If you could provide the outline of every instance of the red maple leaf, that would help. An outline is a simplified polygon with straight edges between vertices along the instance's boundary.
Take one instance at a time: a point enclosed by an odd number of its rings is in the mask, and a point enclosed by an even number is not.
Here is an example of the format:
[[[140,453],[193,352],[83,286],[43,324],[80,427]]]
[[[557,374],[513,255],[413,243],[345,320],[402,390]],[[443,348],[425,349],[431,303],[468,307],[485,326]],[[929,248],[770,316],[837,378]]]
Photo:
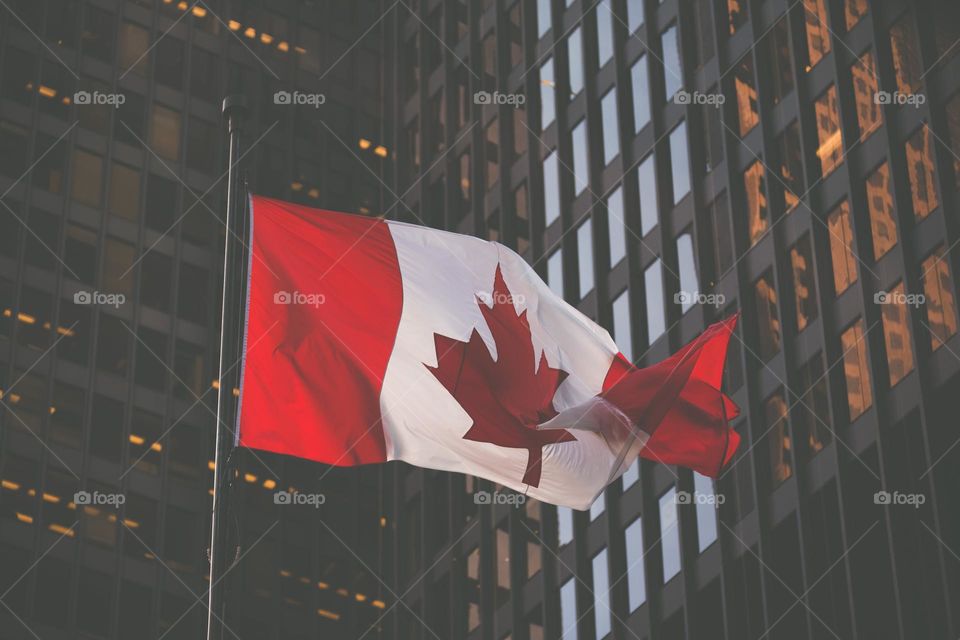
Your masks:
[[[468,440],[491,443],[503,447],[528,449],[528,460],[522,482],[534,487],[540,486],[542,447],[548,444],[575,440],[574,436],[562,429],[538,431],[535,426],[557,415],[553,405],[553,398],[559,386],[567,376],[567,372],[550,367],[543,351],[537,362],[525,309],[518,316],[514,308],[512,295],[505,283],[498,264],[494,281],[492,310],[478,295],[477,302],[496,344],[497,360],[492,359],[490,351],[475,328],[467,343],[435,333],[435,346],[438,358],[438,367],[426,366],[471,417],[474,423],[463,438]]]

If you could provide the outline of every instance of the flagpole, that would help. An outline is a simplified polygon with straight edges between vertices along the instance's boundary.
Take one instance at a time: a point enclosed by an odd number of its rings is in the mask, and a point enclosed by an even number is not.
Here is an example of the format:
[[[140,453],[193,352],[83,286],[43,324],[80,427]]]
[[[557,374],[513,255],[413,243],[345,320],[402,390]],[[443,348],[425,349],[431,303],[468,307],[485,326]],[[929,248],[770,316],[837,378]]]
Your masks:
[[[229,159],[227,179],[226,232],[225,240],[219,364],[215,462],[209,559],[210,563],[208,601],[207,640],[220,640],[223,634],[224,618],[224,587],[222,581],[228,566],[227,523],[229,500],[227,492],[231,483],[229,459],[234,445],[237,405],[238,400],[232,392],[237,385],[241,345],[240,339],[243,304],[243,286],[242,279],[244,255],[243,230],[243,216],[246,194],[240,193],[236,166],[239,160],[240,135],[246,110],[246,99],[241,95],[230,95],[223,100],[222,109],[229,136]]]

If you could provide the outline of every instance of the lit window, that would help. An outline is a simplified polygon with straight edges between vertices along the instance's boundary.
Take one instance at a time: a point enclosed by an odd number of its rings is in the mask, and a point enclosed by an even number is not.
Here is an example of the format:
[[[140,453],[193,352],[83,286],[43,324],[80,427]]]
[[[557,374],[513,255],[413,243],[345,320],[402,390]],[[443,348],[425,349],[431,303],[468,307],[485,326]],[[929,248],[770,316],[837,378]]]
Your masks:
[[[595,627],[597,640],[601,640],[611,632],[612,624],[611,620],[612,616],[610,608],[610,590],[607,560],[607,549],[605,548],[593,557],[592,564],[594,604]]]
[[[619,137],[619,124],[617,108],[617,96],[616,87],[614,87],[604,95],[601,101],[601,110],[603,133],[604,164],[607,165],[620,153]]]
[[[728,28],[730,35],[733,35],[737,30],[748,22],[749,18],[749,0],[727,0],[728,19],[729,23]]]
[[[629,290],[625,290],[612,302],[613,320],[613,336],[620,351],[628,361],[632,361],[633,357],[629,294]],[[626,479],[633,466],[623,474],[625,487],[628,484]]]
[[[625,258],[627,249],[626,224],[624,216],[623,197],[622,187],[618,187],[608,197],[606,202],[610,260],[610,265],[614,266]]]
[[[578,618],[576,610],[576,578],[570,578],[561,586],[560,593],[560,608],[561,640],[577,640],[577,626]]]
[[[854,90],[857,117],[861,141],[880,126],[882,121],[882,110],[877,97],[879,86],[873,55],[870,51],[866,51],[850,68],[851,77]]]
[[[661,33],[661,43],[663,51],[664,80],[665,84],[665,96],[668,103],[674,95],[682,86],[683,80],[677,29],[676,25],[673,25]]]
[[[853,251],[853,233],[850,220],[849,203],[845,199],[827,217],[835,290],[837,297],[858,279],[855,257]]]
[[[592,218],[587,218],[580,226],[577,230],[578,264],[579,270],[579,291],[581,299],[585,297],[594,287],[593,243],[592,222]]]
[[[915,94],[920,88],[923,75],[919,49],[915,33],[911,23],[910,12],[906,12],[902,18],[890,28],[890,34],[891,52],[896,73],[897,85],[899,91],[904,94]]]
[[[123,74],[130,70],[139,75],[145,75],[147,69],[149,58],[147,54],[149,46],[149,33],[144,29],[131,23],[123,22],[119,31],[118,62]]]
[[[815,103],[815,117],[817,125],[819,147],[816,154],[820,160],[822,174],[826,176],[836,168],[843,160],[843,143],[839,120],[838,101],[836,87],[832,85]]]
[[[960,192],[960,93],[956,93],[949,101],[945,108],[947,124],[949,135],[949,149],[953,158],[955,188]]]
[[[669,135],[673,188],[673,201],[675,205],[690,191],[690,179],[687,149],[687,134],[685,120],[679,124]]]
[[[938,199],[936,189],[935,170],[932,137],[928,126],[924,123],[919,130],[906,141],[905,146],[906,165],[910,184],[914,214],[919,219],[923,219],[938,206]]]
[[[868,11],[868,0],[844,0],[845,23],[847,31],[850,31]]]
[[[804,0],[807,47],[810,67],[815,66],[831,49],[829,30],[827,24],[827,12],[825,0]]]
[[[584,118],[574,128],[571,135],[573,154],[573,176],[575,188],[574,191],[575,195],[579,195],[589,184],[588,144],[587,140],[586,121]]]
[[[754,77],[754,68],[752,54],[748,53],[736,66],[734,72],[734,79],[737,101],[739,128],[739,133],[742,138],[759,122],[758,107],[758,97]]]
[[[841,347],[843,352],[844,370],[849,412],[851,421],[855,420],[872,405],[872,394],[870,376],[867,359],[863,320],[860,319],[841,334]]]
[[[150,146],[158,155],[171,160],[179,159],[181,123],[180,113],[171,109],[155,104],[152,110],[150,138]]]
[[[714,490],[714,484],[712,479],[694,471],[694,486],[697,523],[699,549],[701,553],[717,540],[718,535],[717,524],[717,502]]]
[[[644,554],[644,538],[642,528],[642,521],[639,516],[625,530],[626,561],[627,569],[628,604],[631,612],[635,610],[646,601]]]
[[[547,261],[547,284],[554,293],[562,298],[564,296],[563,285],[563,270],[562,247],[558,247],[549,257]]]
[[[641,235],[646,236],[658,223],[657,194],[654,154],[652,153],[640,163],[638,170],[639,195],[641,222]]]
[[[811,248],[809,236],[805,234],[790,250],[790,255],[796,311],[796,319],[798,332],[806,328],[810,322],[814,320],[818,314]]]
[[[560,217],[560,199],[557,154],[555,150],[549,154],[543,161],[544,191],[544,205],[545,223],[547,227]]]
[[[747,217],[750,242],[754,244],[763,236],[769,225],[768,210],[765,189],[765,170],[763,165],[758,159],[743,174],[747,205]]]
[[[650,121],[649,90],[649,86],[648,73],[646,63],[646,56],[640,56],[631,68],[631,82],[632,86],[634,127],[635,133],[639,133]]]
[[[890,189],[889,168],[885,161],[868,178],[866,182],[867,201],[870,219],[874,252],[874,259],[878,260],[886,254],[898,242],[897,226],[894,218],[893,201]]]
[[[676,494],[676,490],[674,486],[659,498],[659,513],[662,555],[663,559],[663,582],[665,583],[679,573],[681,567],[680,554],[680,541],[678,527],[678,520]]]
[[[573,519],[573,514],[572,510],[566,507],[557,507],[558,531],[558,542],[560,546],[567,544],[572,541],[574,524]]]
[[[576,27],[571,33],[567,40],[570,94],[571,99],[583,89],[584,83],[584,70],[583,57],[582,36],[580,27]]]
[[[679,272],[680,301],[682,312],[685,313],[694,306],[695,300],[698,293],[698,285],[692,235],[688,232],[679,236],[676,241]]]
[[[72,163],[71,196],[73,200],[94,207],[99,207],[101,202],[102,187],[103,162],[102,157],[75,147],[73,152]]]
[[[755,293],[757,318],[759,333],[759,355],[765,363],[780,350],[781,330],[777,307],[777,295],[772,280],[772,274],[769,269],[755,282]]]
[[[948,261],[944,259],[944,249],[941,245],[922,263],[922,276],[924,287],[926,316],[931,336],[931,350],[938,350],[952,336],[957,333],[957,321],[954,284],[951,277]]]
[[[907,306],[904,301],[905,291],[902,281],[887,293],[886,300],[881,306],[881,314],[884,333],[890,386],[894,386],[914,369],[914,363],[910,332],[907,319]]]
[[[645,271],[644,276],[646,300],[647,336],[648,345],[654,342],[666,331],[665,323],[662,269],[661,259],[657,258]]]
[[[769,450],[771,478],[774,486],[792,476],[791,450],[792,445],[787,427],[787,406],[782,388],[768,398],[764,405],[764,430],[767,434]]]
[[[555,86],[554,65],[553,58],[548,58],[540,68],[540,90],[541,112],[541,128],[545,129],[555,120]]]

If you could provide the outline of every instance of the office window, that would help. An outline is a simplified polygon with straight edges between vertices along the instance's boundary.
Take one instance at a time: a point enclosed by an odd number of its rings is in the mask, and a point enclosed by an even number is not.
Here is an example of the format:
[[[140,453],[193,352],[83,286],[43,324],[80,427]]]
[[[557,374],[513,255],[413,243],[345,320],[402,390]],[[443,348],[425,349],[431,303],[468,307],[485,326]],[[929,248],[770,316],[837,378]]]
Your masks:
[[[639,516],[629,524],[625,530],[626,564],[629,611],[634,611],[646,601],[644,555],[644,541],[642,527],[642,521]]]
[[[659,513],[662,557],[663,561],[663,582],[667,583],[670,579],[679,573],[681,566],[676,493],[676,488],[672,487],[659,498]]]
[[[895,70],[898,90],[904,94],[916,94],[921,87],[922,79],[924,73],[921,62],[919,48],[909,10],[900,20],[891,27],[890,32],[891,51]]]
[[[480,624],[480,549],[477,546],[468,553],[466,563],[466,588],[468,604],[467,615],[467,626],[468,632],[476,629]]]
[[[649,88],[649,81],[645,55],[641,55],[631,67],[631,77],[633,104],[634,132],[639,133],[650,121]]]
[[[691,232],[686,232],[676,238],[679,273],[680,301],[683,314],[694,306],[698,291],[698,284],[694,252],[693,239]]]
[[[657,258],[644,272],[647,330],[647,339],[649,345],[654,342],[665,332],[665,316],[661,259]]]
[[[729,35],[732,35],[741,27],[747,23],[749,19],[749,0],[727,0],[728,26]]]
[[[579,195],[589,184],[588,144],[587,140],[586,121],[584,118],[574,128],[571,135],[573,155],[573,169],[574,191],[575,195]]]
[[[558,247],[549,257],[547,261],[547,283],[550,289],[560,297],[564,297],[563,276],[563,270],[562,247]]]
[[[722,278],[733,265],[733,248],[728,199],[724,190],[708,206],[707,215],[705,219],[706,236],[711,238],[714,275],[715,280]]]
[[[758,96],[754,76],[754,67],[752,53],[747,53],[736,66],[734,70],[734,83],[737,102],[739,129],[739,133],[742,138],[759,122],[758,107]]]
[[[825,374],[822,354],[818,353],[798,369],[799,384],[797,388],[803,390],[802,395],[795,402],[793,421],[798,441],[806,443],[806,456],[813,457],[829,443],[832,436],[828,422],[831,416],[827,390],[828,378]]]
[[[537,0],[537,31],[538,37],[542,37],[551,27],[551,0]]]
[[[114,163],[111,168],[110,205],[111,212],[127,219],[134,220],[139,216],[140,190],[140,175],[138,170],[122,164]]]
[[[498,527],[496,531],[496,605],[499,607],[509,601],[509,596],[511,584],[510,575],[510,536],[508,531]]]
[[[780,166],[779,171],[784,187],[783,194],[785,211],[789,212],[798,204],[799,198],[805,191],[803,175],[803,164],[798,123],[794,120],[779,137]]]
[[[796,310],[796,320],[798,332],[806,328],[808,324],[818,316],[816,289],[810,240],[809,235],[804,235],[790,250],[790,254]]]
[[[756,304],[757,318],[759,333],[759,355],[765,363],[780,350],[781,330],[777,307],[777,295],[774,287],[772,272],[768,269],[754,284]]]
[[[614,38],[612,6],[608,3],[599,3],[596,7],[595,13],[597,21],[598,53],[599,67],[603,67],[613,56],[613,48]]]
[[[78,148],[74,148],[72,159],[71,196],[73,200],[94,207],[100,207],[102,194],[102,184],[103,162],[102,157]]]
[[[500,177],[499,170],[499,120],[495,118],[486,128],[485,133],[485,165],[486,189],[489,190],[498,182]],[[416,165],[419,166],[419,160]]]
[[[524,505],[524,509],[526,521],[525,526],[521,524],[521,534],[526,534],[526,569],[525,573],[527,580],[533,577],[542,569],[541,522],[541,503],[534,499],[528,498]]]
[[[611,632],[612,625],[610,605],[610,588],[607,561],[607,549],[605,548],[593,557],[592,564],[594,604],[595,627],[597,640],[601,640]]]
[[[765,187],[765,172],[764,165],[758,160],[749,166],[743,175],[747,206],[747,214],[749,237],[751,244],[755,244],[765,233],[769,225],[769,217]]]
[[[546,60],[540,68],[540,90],[541,112],[541,129],[545,129],[555,120],[555,86],[554,61],[552,57]]]
[[[569,72],[570,100],[583,89],[584,83],[584,71],[582,37],[581,29],[578,25],[571,33],[567,39],[568,64]]]
[[[517,106],[513,111],[512,117],[513,133],[513,151],[515,156],[519,157],[527,151],[527,146],[528,126],[526,120],[527,115],[526,106]],[[444,145],[440,143],[437,149],[438,152],[443,150]],[[439,121],[442,133],[443,119]]]
[[[926,317],[931,336],[931,350],[937,350],[951,337],[957,332],[957,321],[955,295],[956,290],[950,274],[950,267],[945,257],[944,248],[941,244],[928,258],[923,261],[921,270],[924,287]]]
[[[625,471],[621,477],[622,483],[622,489],[624,492],[639,480],[639,468],[640,464],[639,459],[633,462]],[[623,355],[626,355],[625,351]]]
[[[127,21],[120,25],[118,44],[119,49],[118,64],[123,74],[130,71],[142,76],[146,74],[148,63],[149,33],[144,29]]]
[[[644,0],[625,0],[627,15],[627,27],[630,34],[634,34],[644,22],[643,6]]]
[[[579,293],[581,298],[584,298],[594,287],[595,278],[594,274],[593,257],[593,245],[592,218],[587,218],[580,226],[577,230],[578,260],[579,278]]]
[[[573,517],[573,512],[570,508],[564,507],[557,507],[558,531],[558,543],[560,547],[572,541],[573,537],[574,522]]]
[[[601,109],[603,136],[604,164],[607,165],[620,153],[619,134],[619,122],[617,108],[617,94],[616,87],[612,87],[601,99]]]
[[[459,214],[464,215],[470,211],[471,203],[471,155],[468,150],[460,155],[458,163],[459,171],[456,193],[459,201]]]
[[[924,124],[905,142],[905,152],[907,169],[911,190],[913,208],[915,216],[919,219],[923,219],[938,206],[938,199],[936,189],[935,169],[932,137],[928,126]]]
[[[179,159],[181,122],[181,116],[179,112],[154,103],[151,115],[150,147],[161,157],[171,160]]]
[[[886,300],[881,306],[881,314],[885,340],[890,386],[894,386],[914,369],[914,365],[911,338],[907,317],[908,311],[904,301],[905,293],[904,285],[901,281],[887,293]]]
[[[578,618],[576,608],[576,578],[570,578],[560,587],[560,612],[561,640],[577,640],[577,624]]]
[[[178,90],[182,88],[185,65],[185,43],[168,34],[156,42],[154,47],[155,55],[155,63],[153,77],[158,82]]]
[[[679,47],[677,26],[674,24],[661,33],[661,43],[663,51],[663,57],[665,92],[665,97],[667,102],[671,101],[674,95],[683,85],[683,75]]]
[[[817,150],[817,155],[820,160],[822,174],[825,176],[832,172],[843,160],[843,143],[840,125],[836,87],[831,85],[829,89],[815,101],[815,117],[817,126],[819,146]]]
[[[827,15],[826,0],[804,0],[806,34],[809,66],[814,67],[831,49]]]
[[[723,153],[723,126],[720,119],[722,110],[718,108],[704,108],[699,110],[702,128],[702,137],[698,142],[704,152],[704,173],[709,173],[724,160]],[[720,89],[715,85],[709,89],[707,93],[718,94]]]
[[[641,222],[641,235],[646,236],[658,223],[657,190],[654,154],[650,153],[640,164],[638,170],[639,197]]]
[[[773,101],[776,105],[794,89],[793,72],[793,63],[790,50],[789,31],[786,17],[782,17],[774,26],[765,37],[768,59],[772,62],[768,74],[771,80]]]
[[[606,507],[605,496],[602,492],[589,507],[589,518],[591,522],[595,520],[604,513]]]
[[[844,200],[827,217],[835,291],[837,297],[841,294],[852,284],[857,281],[857,267],[853,247],[854,242],[848,202]]]
[[[613,337],[620,351],[628,361],[632,361],[633,357],[629,291],[627,288],[618,297],[614,299],[612,304],[613,326]],[[627,484],[627,476],[633,467],[630,468],[623,475],[625,487]]]
[[[557,154],[557,151],[553,151],[543,160],[544,192],[544,203],[545,225],[549,226],[560,217],[560,193]]]
[[[673,189],[673,201],[675,206],[690,191],[690,184],[689,163],[687,149],[687,135],[686,124],[684,120],[669,134]]]
[[[699,550],[702,554],[718,537],[717,522],[717,502],[714,490],[714,483],[712,479],[695,471],[693,474],[694,478],[694,493],[697,498],[695,501]]]
[[[774,486],[792,476],[792,463],[790,455],[792,445],[787,426],[787,406],[783,391],[781,388],[767,399],[764,405],[764,430],[767,434],[769,450],[771,479]]]
[[[894,218],[893,201],[890,190],[889,167],[885,161],[867,178],[866,185],[867,201],[870,219],[874,254],[874,259],[879,260],[898,242],[897,226]]]
[[[872,406],[872,394],[870,376],[867,360],[866,345],[864,331],[864,321],[860,319],[843,332],[841,336],[841,347],[843,354],[844,370],[849,414],[851,422]]]
[[[850,31],[868,11],[868,0],[844,0],[845,23],[847,31]]]
[[[627,247],[626,224],[624,212],[622,187],[617,187],[607,198],[606,202],[610,263],[611,267],[617,264],[626,257]]]
[[[851,77],[854,91],[857,117],[861,140],[865,138],[879,127],[882,121],[882,110],[877,98],[879,88],[877,74],[872,53],[868,50],[850,68]]]

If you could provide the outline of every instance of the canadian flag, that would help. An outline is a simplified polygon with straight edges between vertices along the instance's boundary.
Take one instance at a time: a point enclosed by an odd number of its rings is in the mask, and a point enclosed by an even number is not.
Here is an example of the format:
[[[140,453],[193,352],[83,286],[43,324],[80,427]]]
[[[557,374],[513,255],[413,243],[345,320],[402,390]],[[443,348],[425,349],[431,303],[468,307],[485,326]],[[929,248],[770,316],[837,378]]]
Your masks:
[[[340,466],[400,460],[418,466],[477,475],[549,503],[584,509],[640,455],[663,463],[684,465],[714,478],[733,455],[740,438],[728,425],[738,409],[720,390],[726,350],[736,317],[711,326],[693,342],[657,365],[639,370],[625,360],[606,331],[555,295],[520,256],[498,243],[409,224],[319,210],[256,196],[251,198],[252,230],[238,436],[240,445]]]

